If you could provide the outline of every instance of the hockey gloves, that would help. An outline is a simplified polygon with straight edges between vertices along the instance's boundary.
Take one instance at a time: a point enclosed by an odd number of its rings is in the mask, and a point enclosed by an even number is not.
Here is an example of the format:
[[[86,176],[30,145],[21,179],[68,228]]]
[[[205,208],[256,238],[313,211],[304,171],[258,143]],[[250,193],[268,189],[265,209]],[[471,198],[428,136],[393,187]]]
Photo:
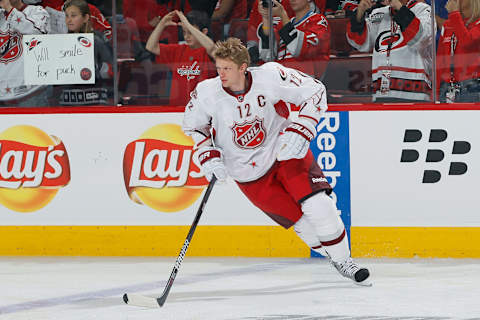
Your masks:
[[[295,122],[292,122],[284,131],[280,136],[277,153],[277,160],[282,161],[292,159],[301,159],[305,157],[309,149],[310,143],[316,135],[316,128],[312,120],[305,119],[299,119]]]
[[[196,153],[199,162],[208,181],[210,181],[214,174],[219,182],[223,182],[227,179],[227,174],[225,166],[222,159],[222,154],[220,149],[213,147],[209,146],[200,148]]]

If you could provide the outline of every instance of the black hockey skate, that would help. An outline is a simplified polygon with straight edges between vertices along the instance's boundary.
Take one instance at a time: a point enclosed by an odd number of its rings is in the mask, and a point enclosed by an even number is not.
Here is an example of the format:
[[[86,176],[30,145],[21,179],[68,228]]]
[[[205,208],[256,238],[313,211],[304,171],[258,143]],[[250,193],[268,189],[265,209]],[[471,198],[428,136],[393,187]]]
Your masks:
[[[338,263],[330,260],[332,264],[338,271],[341,275],[352,280],[355,284],[363,286],[372,286],[369,277],[370,275],[368,269],[364,268],[360,268],[353,260],[353,259],[349,257],[344,262]]]

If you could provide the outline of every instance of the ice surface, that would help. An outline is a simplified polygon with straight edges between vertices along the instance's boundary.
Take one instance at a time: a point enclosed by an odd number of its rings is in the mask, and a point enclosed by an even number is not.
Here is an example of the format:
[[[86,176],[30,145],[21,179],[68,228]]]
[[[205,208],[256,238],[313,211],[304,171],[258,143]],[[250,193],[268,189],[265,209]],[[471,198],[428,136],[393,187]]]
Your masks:
[[[356,259],[361,265],[369,268],[372,275],[373,287],[360,287],[341,277],[325,259],[193,258],[186,256],[165,305],[158,309],[147,309],[124,305],[122,298],[124,292],[158,296],[162,293],[175,261],[175,257],[167,258],[30,258],[16,257],[0,258],[0,319],[29,320],[57,319],[68,320],[72,319],[145,320],[153,319],[172,320],[194,319],[205,320],[256,320],[373,319],[480,319],[480,260],[472,259]]]

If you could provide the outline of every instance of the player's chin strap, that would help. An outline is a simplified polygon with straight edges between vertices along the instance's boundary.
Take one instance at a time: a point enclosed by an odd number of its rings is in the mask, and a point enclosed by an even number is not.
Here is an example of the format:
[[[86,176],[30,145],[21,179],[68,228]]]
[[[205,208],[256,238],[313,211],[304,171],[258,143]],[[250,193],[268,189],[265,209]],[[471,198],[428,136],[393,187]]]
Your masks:
[[[312,120],[299,118],[296,122],[292,122],[284,131],[279,140],[279,146],[277,152],[277,160],[282,161],[292,159],[300,159],[305,157],[309,149],[310,143],[316,136],[316,127]]]

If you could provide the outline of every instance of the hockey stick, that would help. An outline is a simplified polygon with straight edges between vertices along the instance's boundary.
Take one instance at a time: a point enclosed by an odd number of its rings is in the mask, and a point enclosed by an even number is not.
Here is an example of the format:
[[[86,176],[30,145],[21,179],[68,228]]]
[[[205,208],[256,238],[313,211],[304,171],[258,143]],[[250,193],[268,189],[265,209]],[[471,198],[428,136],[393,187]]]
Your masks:
[[[198,210],[194,220],[190,228],[189,232],[178,256],[165,288],[162,294],[159,298],[150,297],[136,294],[130,294],[124,293],[123,298],[124,302],[129,305],[154,308],[158,308],[163,306],[166,300],[170,290],[172,286],[181,264],[184,258],[189,245],[199,221],[206,203],[209,197],[213,187],[216,181],[215,175],[213,175],[201,202]]]

